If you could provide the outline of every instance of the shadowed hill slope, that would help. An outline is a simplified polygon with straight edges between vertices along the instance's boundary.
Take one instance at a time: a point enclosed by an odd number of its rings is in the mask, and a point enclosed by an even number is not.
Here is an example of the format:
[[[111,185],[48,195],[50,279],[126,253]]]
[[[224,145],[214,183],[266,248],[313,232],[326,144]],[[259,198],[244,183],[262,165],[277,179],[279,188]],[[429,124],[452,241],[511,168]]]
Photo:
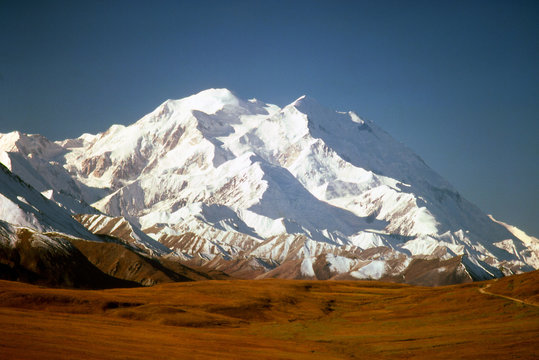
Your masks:
[[[161,259],[151,258],[131,250],[122,244],[93,242],[89,241],[72,239],[71,243],[88,258],[89,261],[106,273],[121,279],[133,281],[145,286],[149,286],[161,283],[200,280],[208,280],[212,277],[183,265],[167,263],[172,269],[162,264]]]
[[[86,258],[84,254],[80,251],[61,235],[52,233],[42,234],[22,227],[16,230],[16,241],[13,245],[6,241],[5,228],[0,227],[0,279],[14,280],[55,287],[63,287],[93,289],[128,287],[140,286],[136,282],[125,279],[119,279],[103,272]]]
[[[24,227],[16,227],[0,221],[0,279],[13,280],[53,287],[95,289],[143,286],[149,286],[162,283],[201,280],[207,280],[215,278],[229,278],[224,274],[213,271],[211,275],[202,271],[193,269],[172,260],[149,257],[117,239],[102,238],[110,242],[89,241],[71,237],[65,234],[51,232],[43,233]]]

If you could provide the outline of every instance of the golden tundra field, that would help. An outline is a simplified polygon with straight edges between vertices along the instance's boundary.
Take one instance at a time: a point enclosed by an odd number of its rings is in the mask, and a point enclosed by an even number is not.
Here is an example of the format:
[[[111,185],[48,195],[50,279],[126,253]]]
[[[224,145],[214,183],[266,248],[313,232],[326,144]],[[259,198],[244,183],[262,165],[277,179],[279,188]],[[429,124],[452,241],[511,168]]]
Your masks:
[[[44,288],[15,282],[0,281],[0,359],[387,359],[417,358],[432,359],[539,359],[539,271],[494,281],[432,288],[375,282],[267,280],[251,281],[206,281],[160,285],[149,288],[98,290],[72,290]]]

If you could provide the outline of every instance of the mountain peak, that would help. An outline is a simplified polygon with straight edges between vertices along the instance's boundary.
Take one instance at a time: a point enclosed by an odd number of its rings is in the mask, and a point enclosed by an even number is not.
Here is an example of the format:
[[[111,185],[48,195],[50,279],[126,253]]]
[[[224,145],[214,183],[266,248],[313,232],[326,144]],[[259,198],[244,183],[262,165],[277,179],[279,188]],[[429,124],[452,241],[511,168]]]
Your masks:
[[[324,119],[330,119],[334,118],[337,113],[318,102],[317,100],[310,96],[306,95],[303,95],[289,105],[295,107],[299,111],[304,114],[308,116],[312,122],[311,115],[315,114],[317,118],[318,117]],[[324,122],[327,120],[323,120]]]
[[[63,148],[47,139],[47,138],[39,134],[28,134],[17,131],[13,131],[6,134],[1,134],[0,139],[0,152],[15,152],[19,151],[28,155],[32,155],[53,157],[63,152]]]
[[[290,104],[296,107],[301,106],[305,106],[310,105],[314,106],[323,107],[317,100],[312,97],[305,94],[304,94],[297,99],[293,102]]]
[[[210,88],[202,91],[192,96],[218,97],[221,98],[235,97],[235,96],[232,91],[226,88]]]
[[[17,131],[13,131],[9,133],[3,134],[2,135],[0,139],[0,148],[4,151],[16,151],[17,149],[17,143],[23,134],[21,132]]]
[[[190,110],[196,110],[204,112],[208,114],[213,114],[221,110],[226,106],[239,106],[240,101],[230,90],[223,88],[218,89],[212,88],[200,92],[196,94],[176,101],[177,104],[181,104],[181,106]]]

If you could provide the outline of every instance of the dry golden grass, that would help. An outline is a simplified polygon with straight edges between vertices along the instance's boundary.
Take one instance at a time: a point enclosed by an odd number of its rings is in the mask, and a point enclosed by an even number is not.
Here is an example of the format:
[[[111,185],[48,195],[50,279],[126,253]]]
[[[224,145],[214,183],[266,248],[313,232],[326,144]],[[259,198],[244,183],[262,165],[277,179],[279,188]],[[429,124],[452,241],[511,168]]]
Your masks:
[[[305,359],[371,359],[375,358],[476,359],[480,358],[499,359],[515,358],[530,359],[539,358],[539,307],[496,296],[496,291],[504,291],[504,296],[531,298],[539,286],[537,281],[538,272],[514,278],[510,289],[508,279],[492,282],[433,288],[374,282],[268,280],[250,281],[212,281],[158,285],[151,288],[117,289],[99,291],[51,289],[13,282],[0,281],[0,359]],[[487,284],[492,295],[480,293],[479,289]]]
[[[528,304],[539,305],[539,271],[534,271],[534,272],[512,276],[493,281],[488,284],[488,292],[506,296],[516,298]]]

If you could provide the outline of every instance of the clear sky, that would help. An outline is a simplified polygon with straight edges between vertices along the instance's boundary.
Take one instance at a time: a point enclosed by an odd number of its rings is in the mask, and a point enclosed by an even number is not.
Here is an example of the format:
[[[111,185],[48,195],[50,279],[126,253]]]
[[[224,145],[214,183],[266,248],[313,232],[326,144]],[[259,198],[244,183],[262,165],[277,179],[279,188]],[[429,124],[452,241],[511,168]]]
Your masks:
[[[354,110],[362,117],[373,121],[414,150],[431,166],[481,209],[536,236],[539,230],[539,1],[412,1],[293,1],[232,1],[123,1],[105,0],[83,1],[46,1],[0,0],[0,132],[18,130],[29,133],[40,133],[54,140],[104,131],[113,123],[131,124],[165,100],[181,98],[211,87],[227,87],[243,98],[255,98],[283,106],[305,93],[335,110]]]

